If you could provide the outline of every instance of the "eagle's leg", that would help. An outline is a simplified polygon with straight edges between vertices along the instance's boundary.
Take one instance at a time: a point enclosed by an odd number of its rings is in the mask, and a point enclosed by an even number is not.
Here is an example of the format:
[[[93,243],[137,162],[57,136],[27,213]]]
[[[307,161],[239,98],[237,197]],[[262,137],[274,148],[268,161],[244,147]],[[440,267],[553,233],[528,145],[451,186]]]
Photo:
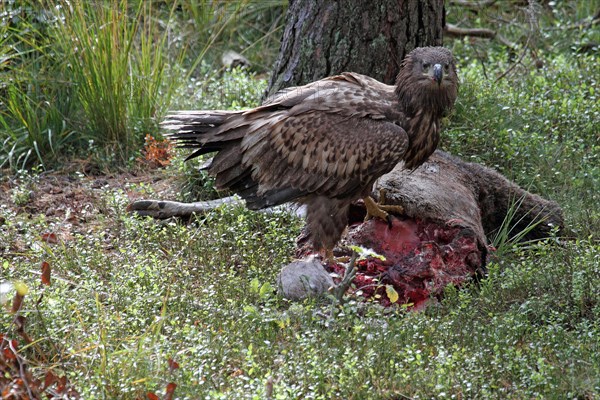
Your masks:
[[[336,257],[333,252],[333,249],[331,249],[321,248],[317,253],[320,258],[324,264],[341,264],[349,262],[350,258],[349,256],[340,256]]]
[[[333,249],[322,247],[323,248],[319,249],[317,253],[323,262],[327,263],[331,263],[335,262],[335,258],[333,253]]]
[[[391,217],[389,213],[393,213],[402,214],[404,211],[403,207],[398,205],[384,205],[385,199],[385,193],[382,188],[380,191],[380,200],[379,204],[374,201],[372,197],[368,196],[363,199],[366,209],[367,213],[365,217],[365,221],[375,217],[386,221],[391,227]]]

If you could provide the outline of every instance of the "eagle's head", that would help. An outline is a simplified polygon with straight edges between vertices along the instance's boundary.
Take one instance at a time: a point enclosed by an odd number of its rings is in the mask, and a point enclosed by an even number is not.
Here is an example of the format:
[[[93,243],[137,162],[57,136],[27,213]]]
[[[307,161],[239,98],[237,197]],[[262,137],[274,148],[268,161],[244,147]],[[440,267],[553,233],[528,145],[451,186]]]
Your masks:
[[[404,60],[396,81],[396,93],[408,113],[415,113],[420,110],[428,110],[438,116],[444,115],[448,110],[452,108],[456,99],[458,90],[458,79],[455,62],[452,54],[449,50],[442,47],[423,47],[415,49],[408,54]]]

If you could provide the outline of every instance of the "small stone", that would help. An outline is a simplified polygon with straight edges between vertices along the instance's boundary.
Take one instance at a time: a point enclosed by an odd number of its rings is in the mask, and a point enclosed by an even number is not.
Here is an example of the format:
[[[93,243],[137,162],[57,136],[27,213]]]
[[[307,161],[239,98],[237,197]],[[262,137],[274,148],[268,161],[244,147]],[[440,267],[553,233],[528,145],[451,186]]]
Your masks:
[[[285,297],[291,300],[297,301],[310,297],[318,297],[326,293],[330,287],[334,286],[333,280],[320,262],[312,255],[307,258],[293,262],[283,267],[278,277],[278,285],[280,293]]]

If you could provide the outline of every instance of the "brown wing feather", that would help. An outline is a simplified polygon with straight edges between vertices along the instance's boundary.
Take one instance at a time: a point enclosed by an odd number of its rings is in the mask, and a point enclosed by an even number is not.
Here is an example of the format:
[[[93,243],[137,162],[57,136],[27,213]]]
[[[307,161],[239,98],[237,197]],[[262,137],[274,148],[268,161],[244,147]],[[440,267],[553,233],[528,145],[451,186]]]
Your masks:
[[[260,140],[253,140],[252,134],[245,137],[241,143],[242,163],[252,168],[252,179],[258,183],[258,195],[279,188],[294,188],[305,194],[316,194],[331,197],[360,197],[362,191],[380,176],[393,168],[402,158],[408,145],[408,136],[402,128],[392,123],[385,121],[312,112],[288,117],[283,119],[269,130],[255,133],[260,136]]]
[[[312,195],[341,198],[348,197],[355,199],[368,191],[374,180],[391,169],[403,157],[409,144],[408,136],[401,126],[405,117],[398,109],[393,87],[359,74],[345,73],[301,87],[287,89],[257,108],[244,112],[197,112],[172,114],[164,127],[179,130],[172,136],[181,144],[191,147],[201,147],[192,156],[218,151],[209,169],[215,176],[218,188],[229,188],[239,193],[248,200],[249,208],[259,208]]]
[[[249,208],[259,208],[300,198],[312,194],[334,197],[350,196],[354,199],[362,195],[376,178],[389,170],[401,160],[408,146],[408,135],[399,125],[403,117],[400,113],[393,114],[394,88],[362,75],[347,73],[319,81],[305,86],[286,90],[259,107],[245,112],[227,115],[219,127],[190,139],[190,134],[185,134],[190,142],[196,141],[206,148],[221,147],[220,151],[213,161],[210,172],[216,175],[216,186],[240,192],[247,199]]]

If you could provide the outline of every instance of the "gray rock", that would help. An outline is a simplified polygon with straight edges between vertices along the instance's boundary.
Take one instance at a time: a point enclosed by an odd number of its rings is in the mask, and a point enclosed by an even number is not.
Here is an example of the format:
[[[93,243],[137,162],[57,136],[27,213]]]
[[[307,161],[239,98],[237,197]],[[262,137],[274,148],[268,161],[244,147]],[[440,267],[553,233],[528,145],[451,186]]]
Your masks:
[[[330,287],[334,286],[333,279],[325,270],[321,263],[312,255],[302,260],[295,261],[283,267],[278,277],[278,285],[280,293],[287,298],[295,301],[304,299],[308,297],[317,297],[326,293]]]

